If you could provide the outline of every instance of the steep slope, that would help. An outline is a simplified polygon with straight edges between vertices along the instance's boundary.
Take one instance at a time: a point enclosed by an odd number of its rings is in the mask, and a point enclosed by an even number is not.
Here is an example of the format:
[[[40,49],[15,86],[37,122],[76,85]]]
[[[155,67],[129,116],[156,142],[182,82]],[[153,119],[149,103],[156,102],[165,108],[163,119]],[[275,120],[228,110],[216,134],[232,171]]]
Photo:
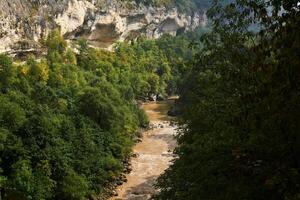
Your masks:
[[[114,42],[121,41],[130,40],[142,35],[151,38],[157,38],[166,33],[174,35],[179,31],[181,32],[192,29],[206,22],[205,14],[201,11],[190,13],[180,13],[176,7],[157,7],[147,6],[143,4],[137,4],[134,2],[126,2],[102,0],[2,0],[0,3],[1,12],[0,13],[0,52],[6,52],[13,53],[21,51],[28,51],[39,48],[39,40],[44,38],[52,29],[59,27],[66,38],[71,39],[84,38],[88,40],[95,46],[105,48],[109,48]]]

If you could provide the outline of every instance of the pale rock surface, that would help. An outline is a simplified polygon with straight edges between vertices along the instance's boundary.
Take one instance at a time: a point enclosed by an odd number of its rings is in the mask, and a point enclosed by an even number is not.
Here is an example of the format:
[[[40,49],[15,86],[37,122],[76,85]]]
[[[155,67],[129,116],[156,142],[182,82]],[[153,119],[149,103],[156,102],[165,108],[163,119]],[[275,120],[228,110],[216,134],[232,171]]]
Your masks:
[[[184,31],[191,30],[206,23],[206,19],[204,11],[195,12],[191,14],[181,13],[175,8],[164,8],[166,7],[155,8],[150,6],[138,5],[135,3],[121,3],[114,0],[11,0],[0,0],[0,52],[14,53],[20,51],[29,51],[40,47],[39,41],[47,35],[53,29],[60,27],[66,39],[75,40],[79,38],[84,38],[90,41],[93,46],[110,49],[116,42],[121,41],[133,40],[142,35],[148,38],[158,38],[167,33],[175,36],[179,30]]]

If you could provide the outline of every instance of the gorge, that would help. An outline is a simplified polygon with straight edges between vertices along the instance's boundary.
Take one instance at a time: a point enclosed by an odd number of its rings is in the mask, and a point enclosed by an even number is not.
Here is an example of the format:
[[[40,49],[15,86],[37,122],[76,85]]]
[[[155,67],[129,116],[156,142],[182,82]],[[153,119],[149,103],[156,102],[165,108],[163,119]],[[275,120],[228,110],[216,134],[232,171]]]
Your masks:
[[[0,200],[147,200],[281,200],[300,200],[300,195],[300,7],[299,0],[74,0],[0,0]],[[174,100],[170,96],[180,97]]]

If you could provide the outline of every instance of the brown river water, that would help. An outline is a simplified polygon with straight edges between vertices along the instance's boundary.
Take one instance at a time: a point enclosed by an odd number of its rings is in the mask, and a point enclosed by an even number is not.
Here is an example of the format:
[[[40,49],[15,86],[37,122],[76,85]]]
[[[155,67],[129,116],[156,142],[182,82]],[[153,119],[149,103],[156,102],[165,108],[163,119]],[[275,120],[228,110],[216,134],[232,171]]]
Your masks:
[[[169,109],[170,104],[172,104],[173,100],[167,100],[169,101],[145,103],[142,106],[149,118],[151,129],[143,133],[142,141],[134,146],[133,151],[138,157],[131,159],[132,169],[131,173],[126,176],[127,182],[117,188],[118,196],[111,198],[111,200],[147,200],[154,194],[157,192],[153,185],[160,174],[161,175],[169,166],[174,156],[172,153],[176,145],[176,140],[174,137],[176,133],[176,127],[170,125],[171,118],[167,116],[167,112]]]

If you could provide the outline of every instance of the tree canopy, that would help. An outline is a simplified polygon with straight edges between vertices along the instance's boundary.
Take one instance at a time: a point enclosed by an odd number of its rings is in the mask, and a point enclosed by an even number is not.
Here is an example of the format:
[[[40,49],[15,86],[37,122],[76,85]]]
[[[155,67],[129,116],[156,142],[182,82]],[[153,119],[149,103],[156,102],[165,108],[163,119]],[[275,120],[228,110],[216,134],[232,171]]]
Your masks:
[[[160,178],[157,186],[161,189],[161,193],[154,199],[179,199],[242,200],[266,199],[279,200],[285,199],[294,200],[299,199],[300,195],[299,181],[300,177],[299,149],[300,141],[299,133],[300,127],[299,107],[300,93],[300,73],[299,68],[300,56],[299,51],[300,28],[299,2],[295,1],[239,1],[225,6],[216,0],[208,14],[212,22],[212,30],[202,37],[203,46],[190,65],[191,67],[179,89],[181,97],[178,106],[182,114],[180,118],[181,132],[178,140],[180,145],[175,152],[178,156],[169,170]],[[260,27],[252,32],[253,25]]]
[[[82,40],[78,41],[79,48],[77,53],[70,49],[59,30],[55,30],[48,35],[43,43],[47,49],[47,55],[37,59],[33,56],[29,56],[25,62],[20,63],[6,55],[0,55],[0,186],[2,199],[39,200],[47,199],[74,200],[89,199],[103,194],[108,182],[113,182],[123,171],[123,160],[129,156],[136,137],[139,133],[140,129],[148,127],[148,120],[145,114],[139,108],[137,100],[145,100],[154,95],[159,95],[163,98],[178,91],[177,80],[185,70],[183,62],[187,59],[191,59],[194,52],[190,50],[188,36],[184,35],[176,38],[167,35],[159,40],[149,40],[141,38],[131,43],[121,43],[116,46],[115,52],[111,52],[90,48],[87,41]]]

